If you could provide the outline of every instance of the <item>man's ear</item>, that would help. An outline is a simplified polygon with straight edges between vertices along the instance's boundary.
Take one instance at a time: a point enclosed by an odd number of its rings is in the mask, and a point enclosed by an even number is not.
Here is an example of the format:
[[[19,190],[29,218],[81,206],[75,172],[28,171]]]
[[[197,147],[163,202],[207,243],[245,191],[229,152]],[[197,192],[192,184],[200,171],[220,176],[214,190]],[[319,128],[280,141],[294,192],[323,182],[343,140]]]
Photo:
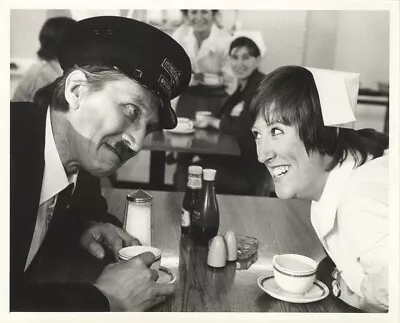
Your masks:
[[[87,86],[87,79],[83,71],[75,70],[69,74],[66,80],[65,85],[65,98],[69,105],[71,109],[79,109],[79,102]]]

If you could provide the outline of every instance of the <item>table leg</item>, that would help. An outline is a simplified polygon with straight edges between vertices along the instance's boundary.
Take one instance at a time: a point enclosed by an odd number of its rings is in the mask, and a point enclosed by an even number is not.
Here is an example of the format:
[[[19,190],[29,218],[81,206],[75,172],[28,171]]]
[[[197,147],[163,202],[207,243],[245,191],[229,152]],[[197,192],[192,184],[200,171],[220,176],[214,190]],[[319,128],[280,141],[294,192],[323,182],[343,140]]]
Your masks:
[[[163,190],[164,184],[165,172],[165,168],[166,152],[164,151],[151,151],[150,158],[150,171],[149,182],[151,189],[158,190]]]

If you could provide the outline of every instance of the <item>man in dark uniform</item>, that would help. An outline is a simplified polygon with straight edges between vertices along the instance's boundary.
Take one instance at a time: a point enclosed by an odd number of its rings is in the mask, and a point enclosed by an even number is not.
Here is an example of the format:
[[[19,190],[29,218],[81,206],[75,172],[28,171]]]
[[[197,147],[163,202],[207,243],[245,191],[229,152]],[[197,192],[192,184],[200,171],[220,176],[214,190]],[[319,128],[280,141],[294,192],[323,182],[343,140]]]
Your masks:
[[[98,177],[109,175],[140,151],[145,136],[156,129],[175,128],[177,121],[169,102],[188,86],[191,71],[189,58],[179,44],[166,34],[146,24],[130,19],[119,17],[96,17],[77,22],[62,38],[59,50],[59,62],[65,73],[46,89],[51,95],[40,98],[41,92],[37,94],[39,104],[28,102],[11,103],[10,216],[10,311],[138,311],[145,310],[161,302],[175,290],[172,285],[156,283],[157,273],[149,268],[155,257],[148,253],[130,260],[113,264],[105,269],[94,284],[54,283],[32,283],[28,276],[46,249],[67,246],[67,250],[79,245],[98,258],[103,258],[105,253],[104,244],[109,245],[116,256],[121,247],[139,243],[136,239],[123,230],[119,221],[107,214],[107,206],[100,194]],[[72,198],[67,201],[72,192]]]

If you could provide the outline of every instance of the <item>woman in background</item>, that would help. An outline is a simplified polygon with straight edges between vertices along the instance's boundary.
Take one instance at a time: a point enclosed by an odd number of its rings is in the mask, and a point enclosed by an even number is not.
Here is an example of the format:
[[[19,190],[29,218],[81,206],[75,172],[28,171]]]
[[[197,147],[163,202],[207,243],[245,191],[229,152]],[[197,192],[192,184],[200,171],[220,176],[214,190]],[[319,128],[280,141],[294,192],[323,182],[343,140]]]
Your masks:
[[[343,128],[342,125],[356,121],[351,108],[356,106],[358,89],[358,74],[305,68],[296,66],[284,66],[267,75],[262,82],[252,103],[251,116],[259,161],[265,165],[271,174],[274,182],[276,195],[280,198],[294,198],[311,200],[311,222],[326,251],[336,266],[333,275],[335,279],[332,284],[334,295],[351,305],[367,312],[388,311],[388,266],[390,258],[388,215],[389,211],[388,204],[388,136],[371,129],[358,130]]]
[[[176,112],[178,116],[183,117],[194,118],[196,110],[209,110],[215,115],[227,97],[228,93],[232,93],[235,81],[230,70],[228,60],[228,51],[230,42],[232,37],[227,30],[219,28],[215,23],[214,17],[220,11],[216,10],[181,10],[189,27],[178,28],[171,36],[183,47],[190,58],[192,67],[192,77],[189,89],[182,94],[179,98],[175,100]],[[213,78],[214,84],[208,84],[208,78]]]
[[[224,193],[246,195],[269,195],[272,190],[271,178],[265,167],[258,162],[255,143],[251,130],[251,125],[249,115],[249,106],[258,86],[265,75],[259,71],[258,67],[262,58],[266,51],[263,39],[260,32],[252,31],[242,31],[234,35],[229,51],[229,59],[232,70],[238,82],[236,90],[227,100],[216,117],[208,117],[195,125],[202,128],[211,127],[235,137],[240,149],[240,156],[231,156],[227,157],[206,155],[201,155],[195,163],[207,168],[217,168],[216,183],[216,189],[218,193]],[[184,190],[186,183],[188,166],[193,163],[192,157],[186,161],[180,156],[176,172],[174,176],[174,181],[179,190]]]
[[[39,61],[32,65],[28,70],[19,83],[13,95],[12,101],[33,101],[33,97],[37,90],[53,82],[57,78],[62,75],[62,70],[57,59],[57,52],[58,44],[62,34],[75,23],[74,19],[66,17],[56,17],[48,19],[42,27],[39,35],[40,47],[37,53]]]

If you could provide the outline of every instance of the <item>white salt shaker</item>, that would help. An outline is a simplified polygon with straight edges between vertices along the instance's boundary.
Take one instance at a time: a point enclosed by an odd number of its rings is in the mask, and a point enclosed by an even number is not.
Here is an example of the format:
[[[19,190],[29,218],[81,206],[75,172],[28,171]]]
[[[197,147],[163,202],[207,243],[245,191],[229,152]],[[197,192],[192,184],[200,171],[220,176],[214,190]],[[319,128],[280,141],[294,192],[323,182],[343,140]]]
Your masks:
[[[134,237],[138,239],[142,245],[147,246],[151,246],[151,220],[152,196],[143,190],[140,189],[127,194],[127,204],[126,206],[124,226],[125,230]]]

